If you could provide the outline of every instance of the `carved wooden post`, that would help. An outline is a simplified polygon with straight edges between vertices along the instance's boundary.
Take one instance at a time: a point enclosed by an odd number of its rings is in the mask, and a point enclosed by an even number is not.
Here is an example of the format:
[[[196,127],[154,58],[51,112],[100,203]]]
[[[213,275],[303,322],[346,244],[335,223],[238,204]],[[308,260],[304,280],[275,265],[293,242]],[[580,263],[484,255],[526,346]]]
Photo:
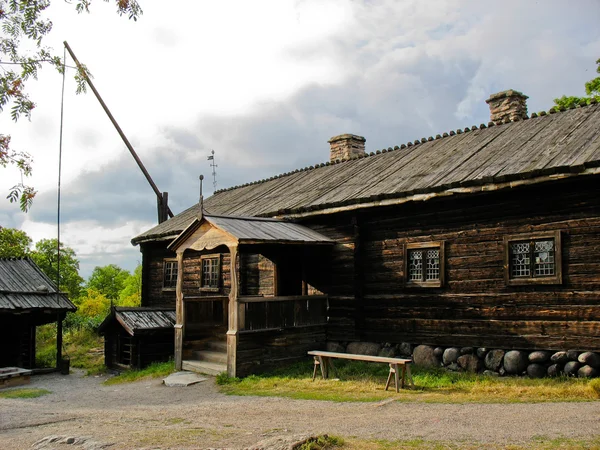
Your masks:
[[[227,372],[230,377],[236,377],[236,356],[239,325],[238,279],[237,266],[238,248],[236,244],[229,247],[230,253],[230,260],[231,288],[229,296],[229,302],[228,313],[229,317],[228,321],[227,342]]]
[[[176,289],[176,323],[174,327],[175,329],[175,370],[182,370],[183,332],[184,334],[184,310],[182,286],[183,280],[183,256],[184,250],[180,250],[182,251],[177,253],[177,263],[178,267]]]

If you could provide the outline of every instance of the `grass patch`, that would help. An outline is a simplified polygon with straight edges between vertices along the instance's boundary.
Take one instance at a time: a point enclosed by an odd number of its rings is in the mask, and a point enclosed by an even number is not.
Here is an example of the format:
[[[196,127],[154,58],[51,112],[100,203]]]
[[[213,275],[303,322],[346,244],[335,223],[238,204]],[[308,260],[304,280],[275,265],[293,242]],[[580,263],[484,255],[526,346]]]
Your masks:
[[[64,331],[63,342],[64,347],[63,356],[70,358],[71,367],[85,369],[88,374],[95,374],[105,372],[104,359],[104,349],[103,338],[93,330],[86,328],[81,328]],[[56,367],[56,324],[48,324],[37,327],[36,332],[36,367]]]
[[[432,441],[420,439],[390,441],[382,440],[372,440],[346,439],[343,446],[341,448],[345,450],[378,450],[417,449],[446,450],[450,449],[473,450],[477,450],[483,448],[491,450],[545,450],[568,449],[581,450],[600,449],[600,438],[595,438],[590,440],[559,438],[536,438],[526,443],[513,444],[507,443],[498,444],[494,443]]]
[[[48,394],[52,393],[46,389],[28,388],[21,388],[2,392],[0,392],[0,398],[7,398],[11,399],[18,398],[36,398]]]
[[[323,435],[317,437],[316,440],[312,440],[301,445],[297,450],[328,450],[336,448],[340,448],[344,446],[345,441],[341,438],[336,436]]]
[[[107,379],[103,384],[110,385],[138,381],[151,378],[165,377],[174,372],[175,368],[173,360],[168,362],[154,363],[150,364],[149,366],[143,369],[126,371],[114,377]]]
[[[397,394],[393,388],[384,391],[388,370],[386,365],[351,361],[335,361],[335,373],[330,373],[330,379],[324,380],[318,378],[312,382],[312,362],[304,362],[273,371],[263,375],[254,375],[241,379],[220,375],[217,379],[221,392],[233,395],[278,396],[299,399],[341,401],[378,401],[392,398],[399,401],[417,401],[443,403],[506,403],[564,401],[592,401],[600,398],[600,380],[574,379],[576,378],[534,379],[514,377],[503,377],[495,378],[474,374],[449,372],[442,369],[424,369],[416,367],[412,369],[415,388],[402,390]]]

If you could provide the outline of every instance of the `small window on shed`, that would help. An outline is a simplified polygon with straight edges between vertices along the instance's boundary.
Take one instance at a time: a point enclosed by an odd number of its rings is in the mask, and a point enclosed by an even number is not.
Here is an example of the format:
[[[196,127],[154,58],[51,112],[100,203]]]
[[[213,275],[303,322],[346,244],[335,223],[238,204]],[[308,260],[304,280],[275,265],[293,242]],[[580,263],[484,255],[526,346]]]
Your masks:
[[[547,232],[545,233],[529,234],[506,236],[504,240],[505,254],[505,279],[508,285],[543,284],[558,284],[562,283],[561,262],[561,245],[560,232]]]
[[[174,259],[165,259],[163,265],[163,289],[174,289],[176,288],[178,269],[177,261]]]
[[[220,288],[220,255],[207,255],[201,257],[201,290],[216,291]]]
[[[435,242],[415,243],[410,243],[406,245],[405,263],[406,282],[407,286],[432,287],[440,287],[443,285],[444,271],[444,243],[440,241]]]

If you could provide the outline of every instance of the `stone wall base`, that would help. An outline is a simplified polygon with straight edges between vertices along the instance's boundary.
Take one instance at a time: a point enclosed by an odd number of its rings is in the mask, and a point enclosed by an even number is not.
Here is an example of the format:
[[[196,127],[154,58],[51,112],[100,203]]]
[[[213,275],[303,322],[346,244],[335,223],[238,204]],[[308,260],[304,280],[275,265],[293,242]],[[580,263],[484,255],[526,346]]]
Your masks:
[[[563,376],[586,378],[594,378],[600,376],[600,353],[571,350],[511,350],[470,347],[437,347],[426,345],[416,345],[409,343],[394,344],[390,343],[354,342],[349,343],[329,341],[326,347],[328,351],[391,357],[411,357],[417,366],[433,368],[444,368],[451,371],[461,372],[480,373],[491,376],[503,376],[510,375],[537,378]]]

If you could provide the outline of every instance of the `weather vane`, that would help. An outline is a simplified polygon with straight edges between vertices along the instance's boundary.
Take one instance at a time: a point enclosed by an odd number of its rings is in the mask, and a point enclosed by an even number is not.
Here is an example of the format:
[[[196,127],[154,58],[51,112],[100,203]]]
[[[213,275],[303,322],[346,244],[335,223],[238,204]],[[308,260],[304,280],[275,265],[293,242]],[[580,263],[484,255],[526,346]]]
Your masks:
[[[213,149],[210,156],[209,155],[207,159],[210,161],[212,161],[210,165],[212,167],[213,185],[213,190],[216,191],[217,187],[216,173],[216,169],[218,166],[215,162],[215,152]]]

